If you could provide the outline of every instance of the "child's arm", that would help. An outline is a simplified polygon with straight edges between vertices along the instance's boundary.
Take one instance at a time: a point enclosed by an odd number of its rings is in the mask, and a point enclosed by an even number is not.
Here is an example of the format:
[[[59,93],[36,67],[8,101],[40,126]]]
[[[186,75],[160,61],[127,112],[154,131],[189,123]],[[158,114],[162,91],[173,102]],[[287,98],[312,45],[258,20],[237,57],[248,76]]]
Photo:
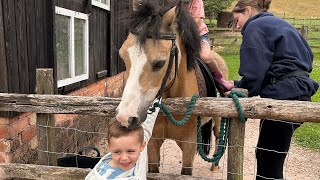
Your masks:
[[[144,137],[147,142],[148,142],[152,134],[152,131],[158,114],[160,109],[159,107],[155,107],[155,112],[151,113],[152,114],[148,113],[147,116],[147,118],[146,119],[142,125],[142,126],[144,130]],[[157,99],[156,99],[150,107],[153,107],[156,102],[161,103],[161,100]]]

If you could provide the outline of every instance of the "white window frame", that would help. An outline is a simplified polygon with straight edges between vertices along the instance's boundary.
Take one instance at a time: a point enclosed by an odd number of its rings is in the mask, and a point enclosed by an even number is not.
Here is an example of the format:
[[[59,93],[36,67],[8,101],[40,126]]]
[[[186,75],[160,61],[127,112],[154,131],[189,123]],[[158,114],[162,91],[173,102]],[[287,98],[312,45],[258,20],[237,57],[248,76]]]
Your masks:
[[[70,35],[69,39],[70,43],[70,47],[69,48],[71,49],[69,61],[70,66],[71,78],[64,79],[62,80],[58,80],[57,84],[58,88],[88,79],[89,77],[89,23],[88,19],[89,19],[87,14],[82,13],[67,9],[56,6],[55,9],[55,13],[61,15],[70,17]],[[75,58],[74,29],[74,20],[75,18],[85,20],[84,44],[84,54],[85,72],[84,74],[76,76],[75,73]]]
[[[106,10],[110,11],[110,0],[107,0],[107,4],[101,3],[100,1],[102,0],[92,0],[92,5],[99,7]]]

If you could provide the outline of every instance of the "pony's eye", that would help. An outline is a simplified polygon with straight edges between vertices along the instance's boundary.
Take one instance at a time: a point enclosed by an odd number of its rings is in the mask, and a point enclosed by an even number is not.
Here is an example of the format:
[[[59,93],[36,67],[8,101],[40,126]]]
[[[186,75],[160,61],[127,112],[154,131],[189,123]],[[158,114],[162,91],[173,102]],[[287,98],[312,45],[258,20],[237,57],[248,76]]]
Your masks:
[[[153,62],[152,65],[152,69],[153,71],[157,71],[161,69],[164,65],[165,64],[165,60],[157,60]]]

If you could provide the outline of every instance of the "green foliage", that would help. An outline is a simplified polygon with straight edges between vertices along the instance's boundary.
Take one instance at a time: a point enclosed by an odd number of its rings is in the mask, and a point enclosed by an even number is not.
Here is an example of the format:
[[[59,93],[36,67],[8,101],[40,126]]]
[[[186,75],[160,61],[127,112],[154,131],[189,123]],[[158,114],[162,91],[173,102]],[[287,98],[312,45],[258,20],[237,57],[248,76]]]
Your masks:
[[[212,17],[217,15],[220,12],[228,8],[234,0],[204,0],[205,11],[206,15],[212,19]]]

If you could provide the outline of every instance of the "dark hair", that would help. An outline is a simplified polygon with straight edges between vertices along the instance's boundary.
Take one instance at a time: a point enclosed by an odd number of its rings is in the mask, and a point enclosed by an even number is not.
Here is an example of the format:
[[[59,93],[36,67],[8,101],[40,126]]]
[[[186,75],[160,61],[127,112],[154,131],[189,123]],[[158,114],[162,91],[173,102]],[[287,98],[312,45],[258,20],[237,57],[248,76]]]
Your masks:
[[[238,0],[237,4],[235,6],[232,11],[232,12],[236,13],[240,13],[244,12],[246,7],[249,6],[255,9],[259,12],[264,12],[268,11],[269,7],[271,3],[271,0]]]
[[[142,143],[143,143],[144,138],[144,134],[143,127],[141,126],[139,126],[133,129],[129,129],[126,127],[121,125],[120,121],[119,123],[115,118],[111,120],[112,121],[108,124],[107,135],[107,139],[109,144],[110,142],[110,138],[117,138],[134,134],[137,134],[139,139],[139,142]]]

